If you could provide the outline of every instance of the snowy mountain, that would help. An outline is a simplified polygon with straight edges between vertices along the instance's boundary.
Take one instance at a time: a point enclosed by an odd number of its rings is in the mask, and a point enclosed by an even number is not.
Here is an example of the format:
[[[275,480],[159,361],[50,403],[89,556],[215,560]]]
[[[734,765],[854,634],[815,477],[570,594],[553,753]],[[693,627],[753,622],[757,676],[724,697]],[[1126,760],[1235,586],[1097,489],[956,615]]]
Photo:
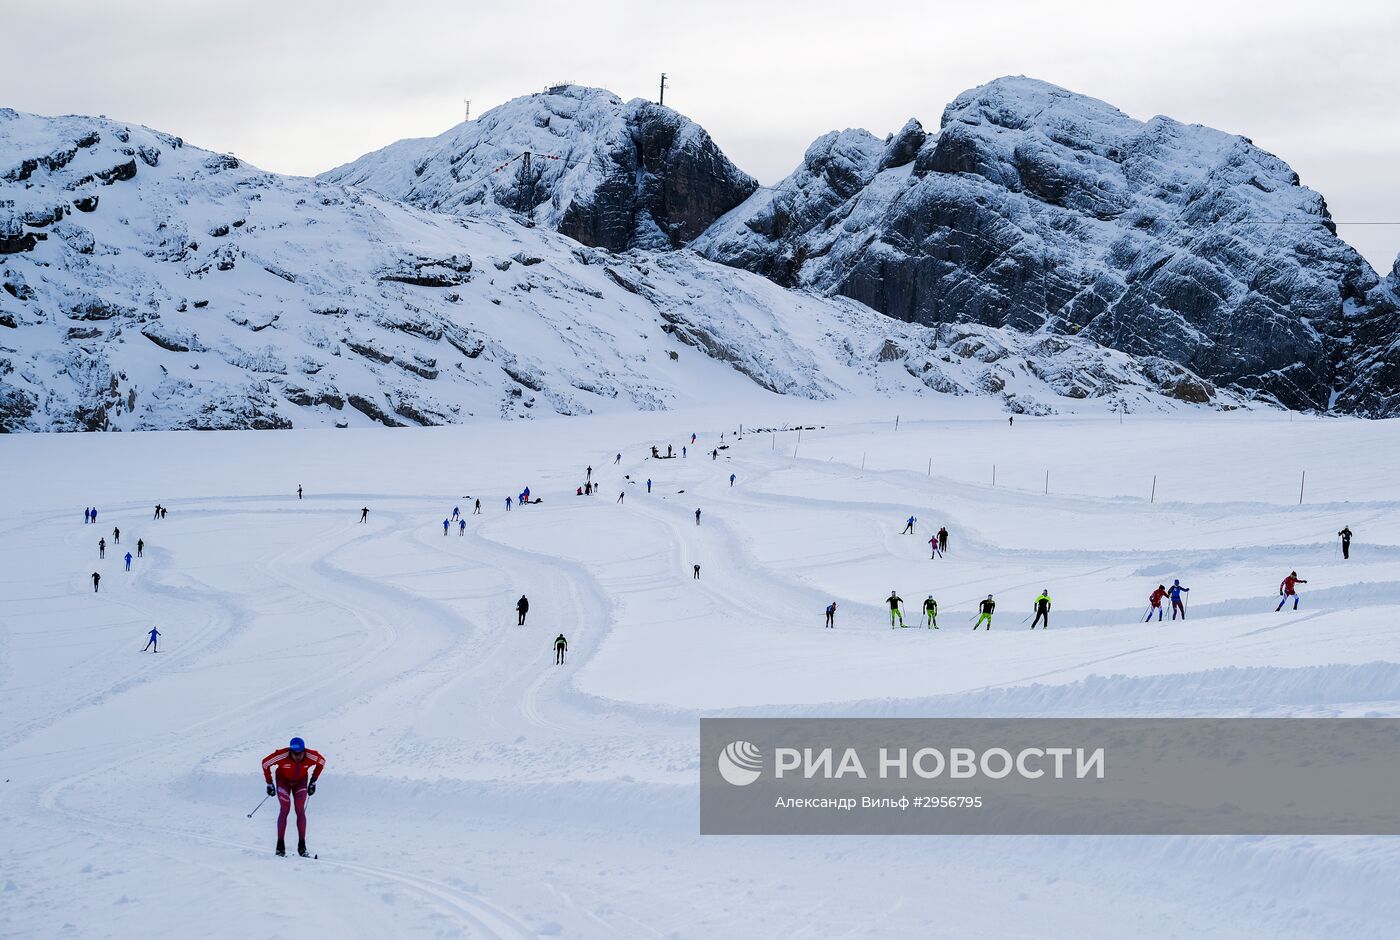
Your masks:
[[[1039,81],[1006,77],[961,94],[944,112],[939,132],[928,135],[916,120],[883,141],[860,129],[828,134],[812,144],[798,169],[774,188],[758,191],[692,244],[707,257],[764,274],[782,284],[852,297],[902,320],[925,323],[970,322],[1088,338],[1135,355],[1162,355],[1218,383],[1273,397],[1288,406],[1379,416],[1400,410],[1400,379],[1394,347],[1395,303],[1364,259],[1337,237],[1325,204],[1286,164],[1241,137],[1159,116],[1140,123],[1107,104]]]
[[[630,248],[668,249],[686,244],[755,190],[757,182],[733,165],[701,127],[673,110],[639,98],[626,102],[606,90],[562,84],[540,93],[514,99],[434,138],[401,141],[322,175],[323,180],[358,186],[420,207],[465,215],[481,204],[502,206],[588,245],[620,251]]]
[[[1352,386],[1363,399],[1356,412],[1373,417],[1400,415],[1400,256],[1377,293],[1378,298],[1366,314],[1353,316],[1345,325],[1351,330],[1338,339],[1351,351],[1345,362],[1352,377]],[[1345,407],[1349,401],[1341,399],[1338,406]]]
[[[819,399],[877,395],[976,394],[996,396],[1010,410],[1039,413],[1070,408],[1168,409],[1182,402],[1234,408],[1241,399],[1160,358],[1135,359],[1078,338],[1035,336],[973,325],[927,327],[895,321],[849,299],[786,290],[761,277],[683,252],[614,254],[498,216],[464,219],[407,206],[337,185],[267,173],[153,130],[87,117],[44,118],[5,110],[0,122],[0,430],[199,429],[460,422],[470,418],[663,409],[695,402],[749,401],[773,393]]]

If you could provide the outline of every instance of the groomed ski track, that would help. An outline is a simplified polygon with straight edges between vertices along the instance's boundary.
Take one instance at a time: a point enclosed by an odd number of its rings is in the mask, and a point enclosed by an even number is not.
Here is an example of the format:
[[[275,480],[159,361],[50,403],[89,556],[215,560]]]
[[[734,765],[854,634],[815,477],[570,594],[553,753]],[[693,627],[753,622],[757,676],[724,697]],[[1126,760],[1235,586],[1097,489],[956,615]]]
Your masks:
[[[1385,936],[1396,921],[1400,846],[1390,839],[1198,838],[701,839],[697,834],[696,717],[703,714],[944,715],[1400,714],[1400,634],[1386,608],[1400,598],[1400,506],[1378,481],[1354,500],[1292,506],[1213,492],[1211,480],[1169,502],[986,485],[885,459],[860,468],[869,429],[853,423],[807,434],[796,459],[765,434],[734,442],[730,424],[654,416],[416,432],[238,435],[238,445],[192,434],[85,437],[87,467],[70,464],[71,438],[6,440],[0,615],[1,936],[296,936],[313,924],[338,936],[516,937],[1039,936],[1043,929],[1094,936]],[[312,860],[272,858],[274,802],[245,818],[262,794],[257,761],[295,732],[328,756],[328,773],[309,807]],[[977,449],[999,416],[960,427],[910,427],[899,442],[913,453]],[[1128,453],[1163,429],[1060,418],[1056,433],[1087,454],[1113,433]],[[1142,624],[1147,591],[1177,575],[1196,590],[1187,623]],[[95,540],[116,525],[148,546],[128,576],[113,552],[94,596]],[[1301,611],[1273,614],[1272,586],[1292,567],[1308,578]],[[1043,586],[1056,597],[1049,633],[1030,633],[1020,621]],[[702,436],[688,459],[642,460],[652,440],[688,441],[691,429]],[[968,631],[974,601],[992,591],[999,601],[993,634]],[[1386,436],[1391,423],[1317,422],[1318,434]],[[1222,434],[1272,440],[1279,419],[1245,416]],[[893,586],[904,596],[910,629],[892,631],[881,600]],[[1346,522],[1359,532],[1353,559],[1343,565],[1327,536]],[[929,561],[926,538],[943,523],[954,533],[947,558]],[[914,627],[926,592],[940,600],[939,632]],[[504,497],[527,484],[544,503],[504,513]],[[467,516],[467,535],[442,535],[441,520],[456,504]],[[569,664],[554,667],[551,641],[561,631],[570,640]],[[150,625],[162,629],[160,655],[139,654]],[[590,462],[601,493],[572,496]],[[838,600],[837,630],[821,629],[821,608]],[[514,601],[530,596],[528,624],[516,627]],[[98,525],[81,524],[84,501],[100,506]],[[1029,418],[1015,447],[1040,440]],[[915,536],[898,534],[909,513],[920,517]],[[733,447],[710,460],[722,428]],[[168,520],[149,520],[155,501],[170,507]],[[1116,469],[1096,463],[1110,489]]]

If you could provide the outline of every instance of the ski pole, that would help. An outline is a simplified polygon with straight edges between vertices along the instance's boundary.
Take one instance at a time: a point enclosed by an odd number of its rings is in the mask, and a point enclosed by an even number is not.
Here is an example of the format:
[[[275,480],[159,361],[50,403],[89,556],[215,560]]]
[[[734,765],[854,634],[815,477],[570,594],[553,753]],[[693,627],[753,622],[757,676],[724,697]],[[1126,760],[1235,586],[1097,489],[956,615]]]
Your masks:
[[[257,805],[253,811],[247,814],[247,818],[251,819],[253,815],[257,812],[266,801],[272,797],[266,795],[261,802]]]

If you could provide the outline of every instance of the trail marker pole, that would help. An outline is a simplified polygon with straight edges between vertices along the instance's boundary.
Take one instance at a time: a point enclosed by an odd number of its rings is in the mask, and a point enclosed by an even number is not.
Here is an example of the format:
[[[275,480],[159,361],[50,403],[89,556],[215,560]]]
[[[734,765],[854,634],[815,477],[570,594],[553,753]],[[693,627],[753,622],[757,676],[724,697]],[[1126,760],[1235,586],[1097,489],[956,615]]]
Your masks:
[[[900,417],[897,414],[895,425],[895,431],[897,431],[899,426]]]
[[[866,462],[866,454],[864,451],[862,455],[862,460],[861,469],[864,471]]]
[[[928,465],[927,476],[931,476],[931,458],[929,458],[928,463]]]
[[[993,467],[992,480],[992,486],[995,487],[996,483],[996,466],[994,463]]]
[[[1306,477],[1306,472],[1304,469],[1300,481],[1299,503],[1300,507],[1303,503],[1304,489]]]
[[[1048,495],[1048,490],[1049,472],[1047,468],[1045,479],[1045,495]]]
[[[1152,488],[1150,500],[1151,503],[1155,503],[1155,487],[1157,479],[1156,475],[1154,475],[1152,484]]]

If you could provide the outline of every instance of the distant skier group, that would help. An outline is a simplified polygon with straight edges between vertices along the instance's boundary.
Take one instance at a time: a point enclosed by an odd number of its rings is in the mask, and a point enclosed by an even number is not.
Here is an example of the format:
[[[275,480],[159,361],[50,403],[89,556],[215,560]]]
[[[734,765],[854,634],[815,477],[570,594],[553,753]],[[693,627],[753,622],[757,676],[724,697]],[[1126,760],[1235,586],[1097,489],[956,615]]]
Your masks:
[[[135,556],[129,551],[122,556],[125,571],[131,572],[134,559],[144,557],[144,539],[138,539]],[[85,508],[84,517],[85,524],[92,524],[96,522],[97,512],[96,508]],[[97,545],[99,554],[99,560],[104,560],[108,542],[105,536],[99,538]],[[94,592],[100,592],[101,572],[94,571],[91,576]],[[119,527],[114,527],[111,535],[113,545],[120,545],[121,531]]]
[[[947,553],[949,534],[946,527],[941,527],[938,531],[929,541],[931,548],[931,559],[941,557]]]
[[[1186,611],[1183,594],[1190,592],[1190,588],[1182,586],[1179,579],[1175,579],[1170,589],[1160,583],[1155,590],[1148,596],[1149,606],[1144,622],[1150,622],[1155,611],[1159,623],[1163,618],[1162,601],[1170,598],[1172,614],[1171,619],[1176,620],[1179,612],[1181,619],[1186,620]]]
[[[1170,587],[1161,583],[1150,593],[1144,622],[1150,622],[1155,614],[1159,623],[1165,619],[1164,602],[1170,601],[1171,620],[1186,620],[1188,588],[1177,578]],[[1047,587],[1033,600],[1031,612],[1026,619],[1033,618],[1030,629],[1049,628],[1049,615],[1052,603]],[[1296,585],[1309,583],[1293,570],[1279,585],[1280,601],[1275,611],[1281,611],[1291,597],[1294,610],[1298,609],[1300,598]],[[973,629],[985,627],[990,631],[996,606],[994,595],[990,594],[978,604]],[[893,589],[885,601],[890,613],[891,629],[906,627],[902,606],[904,601]],[[929,539],[933,559],[940,557],[947,551],[949,534],[945,526]],[[923,603],[924,625],[930,629],[937,629],[937,602],[930,594]],[[1353,533],[1348,526],[1337,532],[1340,542],[1340,553],[1343,559],[1349,559]],[[831,601],[825,609],[825,627],[834,628],[836,601]],[[900,534],[913,534],[918,523],[917,516],[909,515]]]
[[[931,560],[941,557],[947,552],[949,535],[946,526],[940,526],[936,533],[928,540],[931,550]],[[917,517],[911,514],[907,519],[901,534],[914,534],[917,523]]]
[[[902,628],[906,627],[902,610],[903,600],[893,589],[886,601],[890,611],[891,629]],[[924,626],[928,629],[940,629],[937,622],[938,606],[937,602],[930,593],[922,603]],[[834,627],[833,621],[836,605],[833,601],[827,608],[827,627]]]

